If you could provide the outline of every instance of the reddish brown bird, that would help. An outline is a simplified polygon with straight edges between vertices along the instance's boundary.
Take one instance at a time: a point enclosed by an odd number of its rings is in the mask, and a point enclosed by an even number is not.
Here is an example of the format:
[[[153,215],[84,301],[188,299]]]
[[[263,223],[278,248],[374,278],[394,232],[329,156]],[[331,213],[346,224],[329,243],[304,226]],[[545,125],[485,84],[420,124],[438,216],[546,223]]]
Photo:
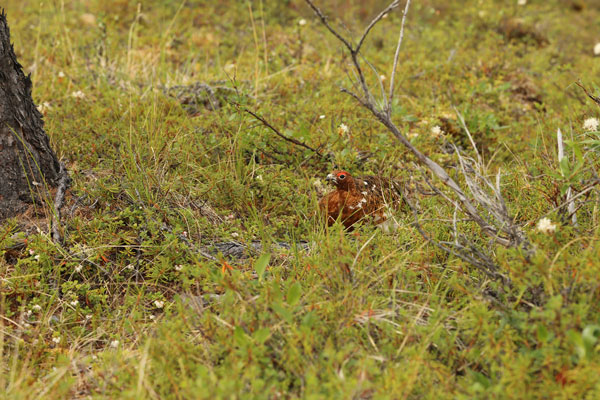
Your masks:
[[[329,227],[339,218],[346,228],[350,228],[359,221],[370,216],[376,224],[384,222],[387,218],[387,205],[395,203],[401,198],[399,188],[395,182],[383,179],[377,176],[367,176],[356,178],[352,177],[347,171],[337,170],[327,175],[326,180],[336,186],[336,190],[324,196],[319,202],[319,206],[327,221]]]

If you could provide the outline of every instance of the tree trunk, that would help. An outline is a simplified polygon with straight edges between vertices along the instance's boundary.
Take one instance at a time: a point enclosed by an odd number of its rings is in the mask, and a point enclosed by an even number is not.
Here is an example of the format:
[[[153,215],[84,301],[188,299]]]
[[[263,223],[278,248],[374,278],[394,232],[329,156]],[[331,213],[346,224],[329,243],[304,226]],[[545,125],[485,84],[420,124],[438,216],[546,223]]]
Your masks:
[[[48,197],[48,189],[59,184],[62,172],[58,158],[50,146],[49,139],[44,130],[42,116],[34,104],[31,95],[32,84],[29,76],[25,76],[21,66],[18,62],[10,41],[10,34],[4,9],[0,13],[0,221],[18,214],[23,211],[31,204]]]

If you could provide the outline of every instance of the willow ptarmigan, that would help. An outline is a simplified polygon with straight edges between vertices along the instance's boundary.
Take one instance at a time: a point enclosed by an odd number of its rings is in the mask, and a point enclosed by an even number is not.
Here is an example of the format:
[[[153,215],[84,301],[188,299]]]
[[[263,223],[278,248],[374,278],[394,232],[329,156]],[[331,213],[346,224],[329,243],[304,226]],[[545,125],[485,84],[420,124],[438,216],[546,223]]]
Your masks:
[[[377,176],[366,176],[355,178],[345,171],[337,170],[327,175],[326,180],[336,186],[336,190],[324,196],[319,203],[320,210],[326,218],[329,227],[339,218],[346,228],[351,228],[355,223],[368,217],[373,218],[374,223],[379,224],[386,221],[389,213],[387,205],[397,204],[401,197],[397,183]]]

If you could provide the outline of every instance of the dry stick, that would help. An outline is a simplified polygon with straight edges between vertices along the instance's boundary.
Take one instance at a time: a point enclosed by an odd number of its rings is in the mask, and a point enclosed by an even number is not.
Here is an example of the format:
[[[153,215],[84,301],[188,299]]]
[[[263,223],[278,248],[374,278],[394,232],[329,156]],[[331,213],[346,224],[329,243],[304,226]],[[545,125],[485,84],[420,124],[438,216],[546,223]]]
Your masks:
[[[589,193],[596,185],[600,184],[600,180],[596,179],[578,193],[571,198],[570,201],[573,201],[578,198],[584,195]],[[568,201],[565,202],[557,206],[543,215],[542,217],[545,217],[549,215],[555,211],[563,207],[568,204]]]
[[[282,133],[262,117],[254,112],[236,103],[231,103],[236,106],[236,107],[249,114],[259,121],[273,132],[278,136],[283,139],[296,145],[304,148],[311,151],[321,158],[323,159],[327,158],[319,150],[312,147],[303,142],[297,140],[293,138],[287,136]]]
[[[65,194],[71,183],[71,180],[64,164],[60,162],[60,168],[59,172],[60,178],[54,202],[54,211],[52,219],[51,237],[55,243],[60,243],[62,239],[60,231],[61,209],[63,205]]]
[[[510,279],[501,274],[496,272],[497,268],[488,258],[476,249],[471,248],[471,251],[458,243],[458,236],[455,237],[456,242],[453,246],[463,251],[457,251],[449,247],[444,246],[443,244],[431,238],[425,231],[421,225],[418,216],[418,211],[414,205],[407,199],[406,201],[413,213],[414,225],[424,239],[432,243],[437,247],[446,253],[451,254],[474,266],[490,278],[497,279],[510,286]],[[479,254],[481,261],[475,258],[470,254]]]
[[[475,152],[477,156],[478,162],[480,166],[483,166],[483,162],[474,140],[468,128],[462,115],[454,105],[453,108],[458,117],[461,124],[461,125],[466,133]]]
[[[400,5],[400,0],[396,0],[392,3],[373,19],[367,27],[364,32],[356,47],[356,52],[358,53],[367,36],[370,31],[375,25],[377,23],[386,15],[394,9]],[[410,3],[410,0],[407,2]]]
[[[351,96],[372,113],[398,140],[404,146],[424,165],[441,180],[443,184],[450,188],[456,195],[462,204],[467,215],[480,226],[485,233],[495,238],[496,241],[506,247],[517,245],[521,245],[524,241],[522,237],[502,237],[499,230],[492,226],[480,216],[476,208],[469,200],[461,188],[440,165],[423,154],[415,147],[409,141],[392,121],[390,115],[386,112],[378,109],[372,100],[372,96],[366,85],[364,75],[358,61],[356,51],[349,42],[334,29],[330,25],[327,18],[314,4],[311,0],[305,0],[329,31],[345,45],[351,53],[353,62],[359,77],[359,81],[364,93],[364,98],[346,89],[341,90]],[[399,45],[403,38],[403,27],[399,39]],[[409,0],[407,0],[407,7],[405,7],[405,17],[408,10]],[[401,47],[397,45],[397,50]],[[391,98],[388,104],[391,104]]]
[[[406,3],[401,23],[401,27],[398,41],[395,54],[394,59],[393,67],[390,82],[389,96],[386,113],[389,119],[391,116],[391,106],[393,98],[394,92],[394,85],[395,77],[401,44],[403,40],[404,33],[404,29],[406,17],[408,12],[411,0],[407,0]]]
[[[574,83],[581,88],[589,98],[593,100],[596,104],[600,105],[600,98],[596,97],[589,93],[587,89],[586,89],[579,81]]]
[[[569,186],[566,193],[566,199],[568,212],[571,217],[573,226],[576,227],[578,226],[576,213],[575,208],[575,204],[572,198],[572,190],[571,186]],[[564,177],[561,166],[561,162],[564,157],[564,146],[562,134],[560,127],[557,131],[558,161],[559,167],[562,176]]]

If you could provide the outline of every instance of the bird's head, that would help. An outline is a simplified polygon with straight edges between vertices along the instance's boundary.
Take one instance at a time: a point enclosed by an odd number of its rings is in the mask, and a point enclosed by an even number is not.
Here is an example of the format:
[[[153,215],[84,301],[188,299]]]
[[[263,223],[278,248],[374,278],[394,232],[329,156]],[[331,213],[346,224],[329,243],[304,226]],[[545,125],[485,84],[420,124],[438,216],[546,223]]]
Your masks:
[[[347,172],[342,170],[337,170],[327,175],[326,180],[327,182],[331,182],[334,185],[339,189],[344,190],[349,190],[353,183],[353,179],[351,175]]]

